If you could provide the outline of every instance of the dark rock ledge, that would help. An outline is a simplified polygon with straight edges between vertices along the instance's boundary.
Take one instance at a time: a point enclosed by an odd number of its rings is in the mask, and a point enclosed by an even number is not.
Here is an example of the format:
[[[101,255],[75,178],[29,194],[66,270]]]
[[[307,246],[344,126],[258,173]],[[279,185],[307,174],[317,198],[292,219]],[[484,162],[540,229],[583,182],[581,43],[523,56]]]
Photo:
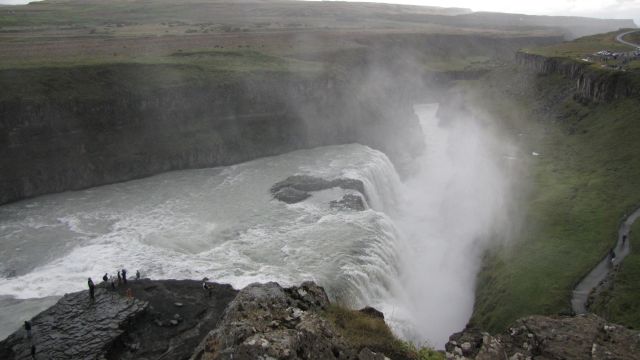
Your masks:
[[[90,301],[88,291],[67,294],[53,306],[33,318],[32,340],[28,339],[25,330],[20,329],[0,343],[0,360],[20,359],[31,359],[30,352],[31,343],[36,346],[36,359],[187,359],[201,340],[218,321],[227,305],[238,293],[229,285],[211,284],[213,296],[209,297],[201,288],[201,282],[189,280],[165,280],[155,281],[144,279],[137,281],[129,281],[127,286],[121,285],[116,291],[108,290],[101,284],[97,286],[95,302]],[[128,298],[126,292],[130,287],[133,298]]]
[[[347,190],[356,190],[366,198],[366,194],[362,180],[347,178],[341,178],[330,180],[307,175],[294,175],[273,185],[270,190],[274,198],[289,204],[301,202],[311,196],[310,192],[319,191],[338,187]],[[365,209],[362,197],[353,194],[349,194],[344,196],[341,200],[332,201],[329,205],[333,208],[341,210],[354,210],[361,211]]]
[[[23,329],[19,330],[0,343],[0,360],[30,359],[31,343],[36,346],[36,359],[296,359],[329,359],[384,360],[388,358],[365,347],[356,349],[348,344],[321,314],[330,304],[324,289],[311,282],[303,283],[300,287],[283,288],[276,283],[252,284],[238,292],[228,285],[209,283],[212,292],[203,291],[200,281],[182,280],[164,280],[154,281],[145,279],[128,283],[113,291],[98,285],[95,302],[90,302],[88,290],[65,295],[57,304],[33,318],[33,336],[30,340]],[[127,289],[131,289],[132,299],[127,296]]]

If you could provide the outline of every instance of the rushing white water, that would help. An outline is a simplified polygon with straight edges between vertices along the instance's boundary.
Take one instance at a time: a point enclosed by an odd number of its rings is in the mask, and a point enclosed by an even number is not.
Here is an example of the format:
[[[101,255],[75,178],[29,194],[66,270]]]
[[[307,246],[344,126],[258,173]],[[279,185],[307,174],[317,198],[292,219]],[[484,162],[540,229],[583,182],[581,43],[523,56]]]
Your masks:
[[[396,271],[393,226],[381,210],[395,202],[394,188],[398,180],[388,159],[381,153],[360,145],[346,145],[298,151],[225,168],[173,172],[145,179],[80,191],[42,197],[6,206],[0,208],[0,235],[3,240],[0,254],[5,275],[12,270],[17,276],[0,278],[0,294],[24,298],[49,296],[83,288],[87,276],[97,277],[123,267],[133,271],[140,269],[144,275],[154,278],[208,278],[242,287],[252,282],[277,280],[288,285],[312,278],[328,286],[336,297],[354,298],[355,303],[378,297],[385,291],[382,287]],[[362,179],[373,208],[363,212],[343,212],[329,209],[329,201],[341,198],[345,191],[338,189],[319,192],[303,203],[288,205],[270,198],[269,187],[292,174],[308,174],[330,179],[345,176]]]
[[[504,163],[506,155],[511,156],[514,150],[509,144],[494,136],[489,126],[474,118],[459,118],[443,124],[436,118],[437,104],[416,107],[425,136],[427,151],[413,163],[417,173],[403,184],[400,211],[394,220],[401,236],[399,255],[401,276],[399,290],[385,313],[390,313],[391,321],[397,332],[417,342],[424,341],[442,349],[451,334],[464,328],[473,310],[475,283],[481,256],[495,233],[502,230],[506,224],[510,184],[511,180]]]
[[[394,167],[383,153],[358,144],[303,150],[228,167],[172,172],[144,179],[79,191],[46,196],[0,207],[0,299],[12,299],[0,304],[0,320],[9,319],[13,328],[20,323],[20,317],[11,318],[17,299],[48,298],[84,288],[87,276],[96,279],[124,267],[132,274],[138,269],[146,276],[153,278],[207,278],[239,288],[253,282],[277,281],[285,285],[313,279],[324,286],[332,298],[354,307],[371,305],[382,309],[396,331],[404,337],[442,347],[450,334],[464,327],[473,305],[474,282],[480,251],[502,205],[504,182],[499,168],[495,166],[485,131],[472,121],[440,126],[435,116],[436,106],[418,107],[428,147],[424,156],[416,160],[417,174],[401,185]],[[269,190],[273,184],[293,174],[307,174],[329,179],[344,177],[360,179],[364,182],[369,207],[364,211],[340,211],[329,208],[329,202],[353,191],[338,189],[320,191],[301,203],[290,205],[272,199]]]

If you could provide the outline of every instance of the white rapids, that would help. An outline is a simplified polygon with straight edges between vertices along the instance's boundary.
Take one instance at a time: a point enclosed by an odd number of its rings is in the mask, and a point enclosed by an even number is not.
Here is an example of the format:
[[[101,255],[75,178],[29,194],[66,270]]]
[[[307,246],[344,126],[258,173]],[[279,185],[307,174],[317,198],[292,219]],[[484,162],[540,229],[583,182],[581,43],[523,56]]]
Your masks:
[[[17,317],[13,313],[17,299],[54,298],[68,292],[84,289],[87,276],[99,280],[104,273],[114,274],[117,269],[126,268],[132,274],[139,269],[144,277],[200,279],[204,277],[240,288],[252,282],[277,281],[286,286],[312,279],[325,287],[332,298],[352,307],[370,305],[382,309],[397,333],[408,339],[424,341],[441,348],[450,333],[465,326],[473,304],[473,287],[479,251],[503,194],[499,190],[503,185],[496,177],[480,140],[454,153],[449,152],[448,130],[437,127],[434,107],[416,108],[427,133],[428,149],[424,157],[416,160],[421,168],[416,175],[403,184],[390,161],[383,153],[359,144],[322,147],[260,159],[228,167],[171,172],[143,179],[84,190],[44,196],[0,207],[0,301],[0,320],[11,321],[10,328],[1,328],[0,339],[19,326],[21,319],[33,316],[36,310],[30,307]],[[330,200],[338,200],[351,190],[333,189],[312,193],[312,197],[300,203],[289,205],[273,199],[269,191],[273,184],[295,174],[305,174],[330,179],[346,177],[363,180],[368,201],[366,211],[341,211],[329,208]],[[476,166],[455,163],[460,156],[472,156]],[[471,225],[460,226],[453,220],[475,215]],[[460,196],[480,192],[485,196],[472,196],[473,201],[458,203]]]

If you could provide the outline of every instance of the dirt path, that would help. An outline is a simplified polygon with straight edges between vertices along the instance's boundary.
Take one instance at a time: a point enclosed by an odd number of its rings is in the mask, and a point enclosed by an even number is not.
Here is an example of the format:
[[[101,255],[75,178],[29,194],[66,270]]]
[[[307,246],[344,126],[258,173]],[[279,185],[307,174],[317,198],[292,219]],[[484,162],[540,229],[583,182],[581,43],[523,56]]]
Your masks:
[[[583,314],[587,313],[586,303],[590,293],[600,282],[606,278],[608,274],[612,271],[614,266],[620,264],[630,251],[629,237],[629,233],[631,226],[640,216],[640,209],[638,209],[624,220],[620,226],[618,232],[618,240],[614,249],[616,255],[614,260],[608,255],[584,278],[581,281],[578,285],[574,288],[571,301],[573,311],[577,314]],[[623,237],[627,237],[627,240],[623,242]]]
[[[630,31],[623,33],[622,33],[616,36],[616,41],[617,41],[623,44],[638,48],[640,48],[640,44],[633,43],[623,40],[623,37],[627,35],[632,33],[639,32],[640,30],[632,30],[634,31]]]

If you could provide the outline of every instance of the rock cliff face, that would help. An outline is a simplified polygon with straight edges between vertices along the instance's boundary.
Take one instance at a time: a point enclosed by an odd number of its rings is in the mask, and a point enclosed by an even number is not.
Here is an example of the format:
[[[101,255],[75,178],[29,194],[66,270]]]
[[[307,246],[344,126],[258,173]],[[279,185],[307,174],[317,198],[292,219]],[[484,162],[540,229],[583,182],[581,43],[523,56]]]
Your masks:
[[[509,329],[507,333],[495,336],[473,329],[467,329],[463,332],[452,335],[446,346],[448,359],[474,359],[478,360],[505,359],[523,360],[532,359],[637,359],[640,352],[640,332],[629,330],[622,326],[609,323],[595,315],[585,315],[572,317],[556,317],[532,316],[519,320]]]
[[[110,96],[87,99],[14,98],[0,101],[0,204],[41,194],[81,188],[138,178],[169,170],[227,165],[302,148],[342,143],[359,142],[383,150],[389,154],[420,151],[422,145],[418,130],[418,124],[410,104],[395,102],[392,106],[351,87],[348,83],[327,77],[305,79],[273,74],[257,79],[160,89],[142,94],[115,90]]]
[[[396,34],[383,37],[367,37],[357,41],[363,49],[354,52],[311,54],[300,59],[324,64],[325,69],[315,73],[269,71],[222,74],[189,65],[116,64],[32,69],[7,69],[0,72],[0,204],[49,193],[78,189],[143,177],[171,170],[228,165],[298,149],[325,145],[358,142],[385,152],[401,170],[405,159],[421,151],[424,145],[413,105],[435,100],[437,91],[430,92],[429,87],[436,89],[451,80],[479,77],[481,70],[462,70],[427,73],[420,57],[437,55],[459,57],[475,54],[511,59],[514,50],[527,45],[540,45],[560,41],[555,37],[504,38],[487,36]]]
[[[517,52],[516,57],[517,63],[526,69],[541,74],[558,74],[575,81],[576,85],[575,90],[578,97],[596,102],[605,102],[624,97],[636,97],[640,96],[640,90],[637,85],[640,78],[638,74],[609,70],[602,70],[591,67],[590,64],[571,59],[548,57],[522,52]]]

